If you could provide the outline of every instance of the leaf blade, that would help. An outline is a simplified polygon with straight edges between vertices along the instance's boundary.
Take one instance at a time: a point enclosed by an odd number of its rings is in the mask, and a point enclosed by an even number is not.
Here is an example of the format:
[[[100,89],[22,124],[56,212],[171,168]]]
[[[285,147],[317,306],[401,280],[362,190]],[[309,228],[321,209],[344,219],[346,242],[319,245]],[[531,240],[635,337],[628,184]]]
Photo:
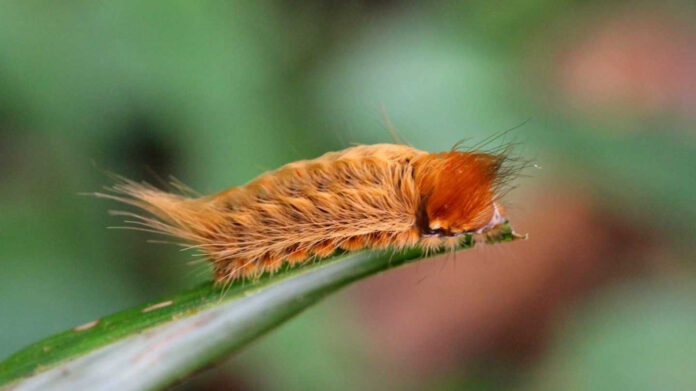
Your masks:
[[[45,339],[18,352],[0,364],[0,383],[17,390],[48,389],[73,389],[92,388],[97,384],[104,389],[149,389],[162,387],[221,358],[275,327],[331,293],[352,282],[376,273],[424,258],[426,254],[421,249],[413,248],[396,252],[388,251],[362,251],[335,256],[313,264],[286,270],[251,283],[237,283],[220,299],[221,290],[209,283],[157,303],[138,307],[103,318],[91,327],[76,328]],[[491,242],[509,241],[519,238],[507,224]],[[460,249],[469,248],[474,245],[473,239],[468,235],[462,242]]]

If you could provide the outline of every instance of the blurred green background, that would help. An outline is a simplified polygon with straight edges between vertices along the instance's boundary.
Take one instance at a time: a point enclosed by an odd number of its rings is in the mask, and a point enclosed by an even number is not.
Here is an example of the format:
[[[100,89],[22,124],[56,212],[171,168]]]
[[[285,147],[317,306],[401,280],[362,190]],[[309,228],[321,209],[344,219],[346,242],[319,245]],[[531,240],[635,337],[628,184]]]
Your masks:
[[[114,203],[77,195],[110,184],[102,169],[153,182],[171,174],[205,194],[243,183],[269,168],[359,143],[389,142],[382,106],[401,135],[417,148],[444,151],[464,136],[476,141],[529,120],[512,134],[521,145],[516,152],[538,164],[505,200],[516,230],[529,233],[529,240],[415,265],[362,282],[323,302],[219,366],[176,386],[180,390],[305,390],[309,389],[528,390],[696,390],[696,271],[694,267],[696,224],[696,8],[692,2],[530,0],[509,2],[364,0],[360,1],[238,1],[0,2],[0,327],[0,359],[41,337],[192,286],[208,278],[207,270],[187,265],[192,254],[145,242],[153,237],[139,232],[106,230],[120,222],[105,213]]]

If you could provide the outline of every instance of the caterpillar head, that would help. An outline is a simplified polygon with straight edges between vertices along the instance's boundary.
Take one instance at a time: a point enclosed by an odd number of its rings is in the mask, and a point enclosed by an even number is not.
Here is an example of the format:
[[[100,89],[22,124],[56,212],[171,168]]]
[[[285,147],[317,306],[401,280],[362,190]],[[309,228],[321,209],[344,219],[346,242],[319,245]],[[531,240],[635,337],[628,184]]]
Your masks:
[[[416,180],[422,199],[419,223],[422,235],[454,236],[466,233],[482,233],[504,222],[505,220],[503,208],[496,202],[499,185],[504,176],[502,168],[506,158],[504,155],[495,155],[486,153],[450,151],[450,152],[426,155],[421,161],[415,162],[416,168],[415,172]]]

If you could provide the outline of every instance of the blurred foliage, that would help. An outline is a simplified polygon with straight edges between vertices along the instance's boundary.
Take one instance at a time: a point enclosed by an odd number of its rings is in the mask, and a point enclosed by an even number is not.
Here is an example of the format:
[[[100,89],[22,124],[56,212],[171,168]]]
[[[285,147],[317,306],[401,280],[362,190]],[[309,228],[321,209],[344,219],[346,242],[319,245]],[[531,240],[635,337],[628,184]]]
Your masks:
[[[266,169],[356,143],[390,141],[381,116],[382,105],[401,136],[419,148],[442,151],[466,136],[475,141],[530,120],[512,136],[522,143],[517,152],[540,165],[512,196],[519,205],[536,193],[569,188],[600,200],[605,208],[662,241],[680,266],[670,272],[694,283],[693,244],[696,193],[693,82],[677,82],[676,103],[651,107],[611,98],[621,84],[606,83],[609,89],[590,96],[599,103],[588,107],[566,79],[574,57],[591,58],[587,42],[600,42],[595,33],[615,19],[657,18],[658,30],[677,36],[639,51],[649,66],[669,57],[656,49],[673,50],[677,60],[692,58],[694,4],[686,1],[614,3],[536,0],[504,3],[439,1],[422,3],[404,1],[298,2],[264,0],[257,2],[34,2],[7,1],[0,3],[0,257],[4,270],[0,275],[0,358],[45,335],[207,280],[207,270],[186,266],[186,257],[173,248],[146,244],[143,234],[102,229],[118,222],[104,213],[111,205],[75,194],[95,190],[107,183],[101,168],[157,183],[156,175],[173,175],[205,194],[247,181]],[[351,302],[341,296],[299,318],[239,356],[228,371],[245,374],[239,382],[263,389],[337,388],[341,380],[362,378],[363,384],[398,385],[399,376],[368,365],[369,331],[353,320]],[[506,376],[474,367],[423,383],[452,388],[486,389],[487,384],[516,384],[517,375]],[[555,344],[591,348],[607,342],[563,333]],[[625,316],[613,330],[647,330],[653,320]],[[630,41],[640,29],[629,24],[613,33]],[[588,316],[587,330],[604,330],[606,318]],[[681,327],[663,329],[678,341],[690,337]],[[638,289],[628,300],[652,308]],[[639,76],[627,93],[652,85]],[[347,336],[339,342],[326,329],[346,330]],[[621,55],[626,41],[619,41],[607,53]],[[678,62],[665,67],[667,75],[679,75]],[[650,373],[639,368],[652,363],[631,361],[636,373]],[[664,321],[682,322],[676,313],[665,312]],[[567,364],[590,371],[602,370],[574,361]],[[652,347],[668,346],[658,339],[646,339]],[[639,332],[627,345],[644,341]],[[596,350],[605,359],[612,351]],[[681,40],[688,45],[669,49]],[[307,371],[316,364],[322,371]]]
[[[560,388],[567,390],[615,390],[620,389],[643,390],[688,390],[696,388],[696,374],[693,370],[693,353],[696,349],[696,338],[682,338],[692,332],[696,319],[696,293],[692,281],[671,281],[660,280],[650,282],[644,281],[628,286],[620,286],[610,290],[592,301],[571,320],[569,337],[547,357],[540,373],[539,380],[530,390],[556,390]]]

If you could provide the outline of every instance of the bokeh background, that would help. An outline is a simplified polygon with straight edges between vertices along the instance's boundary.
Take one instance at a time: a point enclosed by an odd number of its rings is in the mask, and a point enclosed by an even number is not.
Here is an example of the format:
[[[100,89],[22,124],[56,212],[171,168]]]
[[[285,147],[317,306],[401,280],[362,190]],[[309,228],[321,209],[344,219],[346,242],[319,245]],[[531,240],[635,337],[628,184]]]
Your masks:
[[[110,313],[195,286],[207,273],[186,264],[192,257],[176,248],[145,243],[152,237],[139,232],[106,230],[120,222],[105,213],[114,203],[77,195],[110,184],[102,169],[156,182],[156,175],[173,175],[205,194],[243,183],[269,168],[358,143],[390,142],[381,107],[402,136],[414,146],[431,151],[445,150],[464,136],[476,141],[528,121],[512,135],[521,144],[516,151],[542,168],[529,170],[506,200],[515,229],[529,233],[529,241],[467,251],[451,258],[417,264],[363,281],[322,302],[219,366],[178,385],[177,390],[329,390],[380,389],[421,390],[691,390],[696,389],[696,223],[696,6],[691,2],[529,0],[512,2],[363,0],[359,1],[124,1],[1,1],[0,11],[0,359],[42,337]]]

